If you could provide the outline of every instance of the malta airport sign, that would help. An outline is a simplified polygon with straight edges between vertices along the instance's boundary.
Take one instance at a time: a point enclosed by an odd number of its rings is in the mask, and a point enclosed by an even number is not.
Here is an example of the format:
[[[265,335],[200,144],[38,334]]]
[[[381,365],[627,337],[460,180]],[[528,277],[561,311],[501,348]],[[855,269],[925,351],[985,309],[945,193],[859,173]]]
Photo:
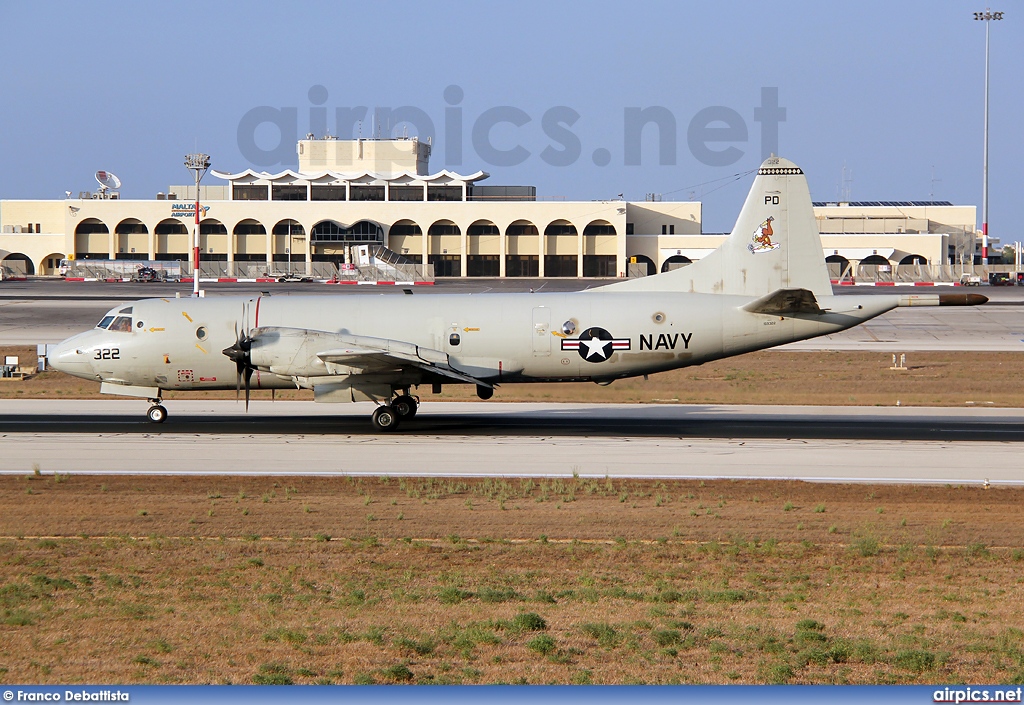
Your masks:
[[[195,216],[195,203],[173,203],[171,206],[171,217],[178,218],[190,218]],[[202,218],[206,216],[211,206],[200,206]]]

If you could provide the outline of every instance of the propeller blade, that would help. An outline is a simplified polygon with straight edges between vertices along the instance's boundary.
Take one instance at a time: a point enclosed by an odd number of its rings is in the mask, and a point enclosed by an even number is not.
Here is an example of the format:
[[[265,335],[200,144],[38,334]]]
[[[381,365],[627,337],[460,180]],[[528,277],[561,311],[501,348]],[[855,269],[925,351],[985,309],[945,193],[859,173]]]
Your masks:
[[[244,378],[246,408],[247,412],[250,396],[250,381],[253,370],[251,359],[252,338],[244,331],[239,331],[237,321],[234,325],[236,339],[233,345],[222,350],[223,354],[236,363],[236,402],[240,396]],[[247,310],[243,310],[243,315],[247,315]]]
[[[250,381],[253,375],[253,364],[251,352],[253,345],[253,340],[248,331],[249,319],[249,305],[242,303],[242,315],[248,330],[239,330],[238,322],[234,323],[234,342],[230,347],[226,347],[220,351],[229,360],[234,363],[234,401],[238,402],[242,394],[243,377],[246,389],[246,411],[249,412]]]
[[[245,409],[247,413],[249,407],[250,393],[250,382],[253,370],[251,367],[246,367],[245,374]]]

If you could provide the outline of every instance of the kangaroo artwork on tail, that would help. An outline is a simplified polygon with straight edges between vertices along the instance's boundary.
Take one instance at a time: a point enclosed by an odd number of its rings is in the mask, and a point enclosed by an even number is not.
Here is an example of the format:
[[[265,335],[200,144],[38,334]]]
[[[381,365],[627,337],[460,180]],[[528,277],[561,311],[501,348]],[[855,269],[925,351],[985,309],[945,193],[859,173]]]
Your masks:
[[[362,296],[356,306],[348,296],[212,296],[181,299],[149,299],[115,306],[93,329],[63,341],[49,354],[49,363],[60,371],[101,382],[101,392],[150,400],[149,420],[164,422],[163,391],[245,390],[246,411],[251,389],[310,389],[316,402],[374,402],[372,424],[377,431],[391,431],[416,416],[421,386],[438,393],[444,384],[471,384],[485,400],[503,383],[590,381],[602,383],[684,367],[844,330],[900,306],[979,305],[988,299],[979,295],[833,295],[805,176],[798,166],[778,156],[761,164],[732,231],[720,248],[693,264],[672,271],[576,292],[418,295],[397,297]]]
[[[771,238],[774,233],[771,224],[774,219],[774,216],[768,216],[758,227],[752,236],[748,249],[753,254],[771,251],[779,248],[780,244],[772,242]]]

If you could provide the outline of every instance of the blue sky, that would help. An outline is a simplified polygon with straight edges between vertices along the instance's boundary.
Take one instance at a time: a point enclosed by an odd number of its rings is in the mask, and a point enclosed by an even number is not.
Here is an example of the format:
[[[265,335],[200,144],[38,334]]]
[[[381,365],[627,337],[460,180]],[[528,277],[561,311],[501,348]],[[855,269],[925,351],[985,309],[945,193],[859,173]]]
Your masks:
[[[732,183],[727,177],[754,169],[762,159],[761,123],[754,121],[763,88],[776,88],[787,118],[777,126],[780,152],[806,169],[815,200],[836,200],[845,164],[853,200],[941,199],[980,206],[981,201],[984,28],[971,14],[984,7],[963,1],[830,3],[764,2],[443,2],[415,3],[267,2],[252,0],[242,3],[3,3],[4,61],[0,69],[0,198],[53,198],[93,187],[92,172],[104,168],[121,176],[125,198],[146,198],[189,179],[182,157],[197,148],[212,155],[214,168],[231,171],[252,167],[277,171],[292,163],[261,164],[283,139],[277,126],[265,122],[247,134],[261,152],[244,149],[243,117],[261,106],[294,110],[298,136],[310,131],[311,96],[327,108],[327,128],[335,133],[335,109],[366,106],[369,123],[375,108],[417,107],[434,124],[432,170],[489,171],[491,184],[534,184],[541,197],[643,199],[646,193],[704,200],[705,231],[729,230],[749,185],[749,177]],[[1024,112],[1022,31],[1024,8],[1010,0],[999,6],[1008,16],[992,26],[991,162],[990,231],[1006,243],[1024,236],[1015,208],[1021,182],[1012,166],[1024,160],[1019,121]],[[625,111],[659,105],[675,124],[675,149],[661,143],[655,125],[645,127],[639,159],[627,160]],[[474,148],[473,128],[495,109],[529,119],[524,124],[498,123],[487,134],[494,150],[524,149],[515,165],[494,164]],[[736,120],[728,142],[707,142],[709,151],[734,150],[713,165],[689,147],[689,130],[725,125],[706,121],[708,115]],[[450,164],[456,151],[445,133],[462,135],[462,164]],[[545,149],[570,153],[559,166],[541,156]],[[461,88],[462,99],[452,106],[445,99],[448,86]],[[563,124],[544,126],[546,112]],[[294,154],[289,133],[284,151]]]

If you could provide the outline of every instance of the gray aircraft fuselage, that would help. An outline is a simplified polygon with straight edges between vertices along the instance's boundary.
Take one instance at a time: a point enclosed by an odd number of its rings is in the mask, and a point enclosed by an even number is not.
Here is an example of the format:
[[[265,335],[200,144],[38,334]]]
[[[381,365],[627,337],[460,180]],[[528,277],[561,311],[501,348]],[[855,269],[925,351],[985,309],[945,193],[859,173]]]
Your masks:
[[[447,354],[451,368],[490,383],[544,381],[605,381],[674,369],[842,330],[894,308],[893,297],[861,296],[832,297],[826,314],[769,315],[744,311],[750,297],[681,293],[638,293],[588,291],[576,293],[382,296],[280,296],[154,299],[142,300],[112,309],[111,316],[130,306],[131,332],[95,329],[66,340],[50,355],[54,366],[66,372],[116,385],[165,390],[235,389],[236,365],[220,351],[234,344],[239,331],[272,328],[301,329],[384,339],[400,337],[402,341]],[[332,376],[328,368],[306,358],[278,361],[273,370],[257,369],[252,380],[252,388],[296,388],[315,378]],[[420,384],[432,377],[417,370],[404,370],[391,376],[405,384]],[[580,342],[593,329],[605,330],[610,341]]]

